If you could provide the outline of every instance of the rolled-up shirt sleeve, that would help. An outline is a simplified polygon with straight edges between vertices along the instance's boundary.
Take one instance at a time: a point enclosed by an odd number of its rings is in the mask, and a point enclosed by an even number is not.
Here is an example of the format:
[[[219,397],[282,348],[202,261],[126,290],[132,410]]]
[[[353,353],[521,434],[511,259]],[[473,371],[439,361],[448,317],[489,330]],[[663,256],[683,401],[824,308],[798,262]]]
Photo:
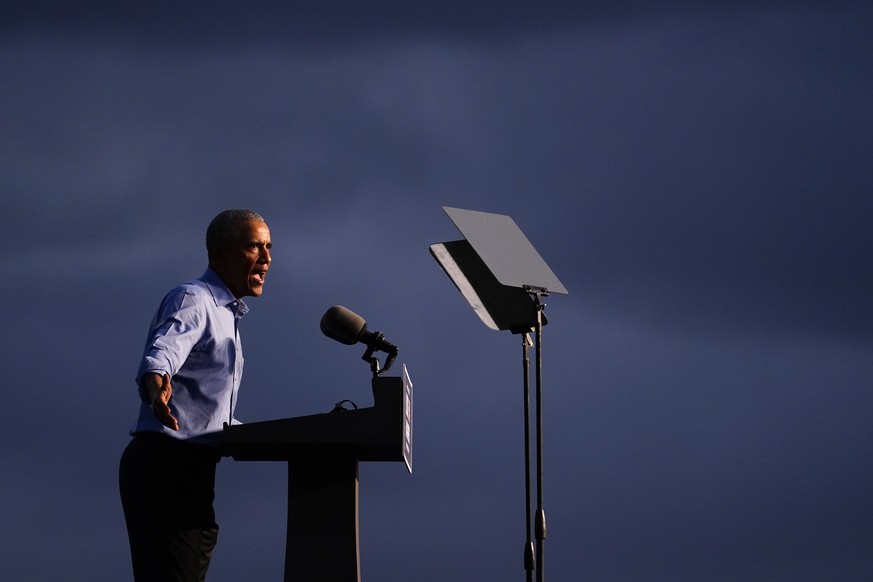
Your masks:
[[[177,373],[195,345],[203,335],[205,323],[204,307],[202,301],[195,301],[190,291],[186,289],[176,289],[165,297],[152,323],[136,378],[137,386],[146,373],[167,374],[173,376]]]

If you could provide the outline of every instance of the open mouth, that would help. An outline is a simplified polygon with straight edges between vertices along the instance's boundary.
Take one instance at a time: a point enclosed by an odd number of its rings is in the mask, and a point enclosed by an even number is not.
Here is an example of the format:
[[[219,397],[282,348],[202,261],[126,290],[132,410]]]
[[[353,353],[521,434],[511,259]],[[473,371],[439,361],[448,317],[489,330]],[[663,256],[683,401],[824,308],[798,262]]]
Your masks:
[[[258,271],[253,271],[252,276],[258,283],[262,285],[264,284],[267,271],[265,270],[256,270]]]

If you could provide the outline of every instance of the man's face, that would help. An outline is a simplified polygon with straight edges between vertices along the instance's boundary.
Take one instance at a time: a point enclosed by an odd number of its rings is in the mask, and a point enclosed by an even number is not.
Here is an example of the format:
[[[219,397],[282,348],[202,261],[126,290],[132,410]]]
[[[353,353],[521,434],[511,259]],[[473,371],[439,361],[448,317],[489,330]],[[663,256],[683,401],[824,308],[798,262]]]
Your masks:
[[[269,229],[264,222],[256,221],[249,221],[244,224],[241,239],[228,245],[217,253],[212,265],[213,269],[237,299],[247,296],[259,297],[262,293],[265,278],[271,262],[270,250],[272,246]]]

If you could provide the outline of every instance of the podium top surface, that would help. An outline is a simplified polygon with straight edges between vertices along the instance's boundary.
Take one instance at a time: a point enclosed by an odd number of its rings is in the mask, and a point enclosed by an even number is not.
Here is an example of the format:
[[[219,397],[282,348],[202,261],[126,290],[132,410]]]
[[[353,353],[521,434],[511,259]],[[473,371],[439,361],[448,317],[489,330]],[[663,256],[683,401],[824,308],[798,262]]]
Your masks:
[[[527,286],[545,289],[549,292],[568,294],[567,290],[522,232],[510,216],[448,207],[442,207],[449,217],[464,236],[495,277],[502,285],[521,288]]]
[[[341,449],[355,454],[360,461],[404,461],[409,472],[412,472],[413,387],[405,363],[401,377],[379,376],[373,380],[374,407],[339,411],[225,426],[222,433],[222,445],[225,453],[240,461],[287,461],[297,456],[310,454],[332,454]]]

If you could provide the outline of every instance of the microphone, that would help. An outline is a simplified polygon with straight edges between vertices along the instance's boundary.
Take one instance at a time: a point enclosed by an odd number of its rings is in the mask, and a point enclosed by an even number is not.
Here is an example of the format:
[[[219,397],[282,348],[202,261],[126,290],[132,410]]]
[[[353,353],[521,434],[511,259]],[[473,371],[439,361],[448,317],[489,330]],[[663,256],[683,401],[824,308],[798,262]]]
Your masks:
[[[325,336],[347,345],[353,345],[359,342],[364,344],[373,349],[394,355],[398,353],[398,348],[386,340],[382,333],[368,331],[365,320],[355,313],[340,305],[334,305],[327,310],[321,319],[320,324],[321,331]]]

